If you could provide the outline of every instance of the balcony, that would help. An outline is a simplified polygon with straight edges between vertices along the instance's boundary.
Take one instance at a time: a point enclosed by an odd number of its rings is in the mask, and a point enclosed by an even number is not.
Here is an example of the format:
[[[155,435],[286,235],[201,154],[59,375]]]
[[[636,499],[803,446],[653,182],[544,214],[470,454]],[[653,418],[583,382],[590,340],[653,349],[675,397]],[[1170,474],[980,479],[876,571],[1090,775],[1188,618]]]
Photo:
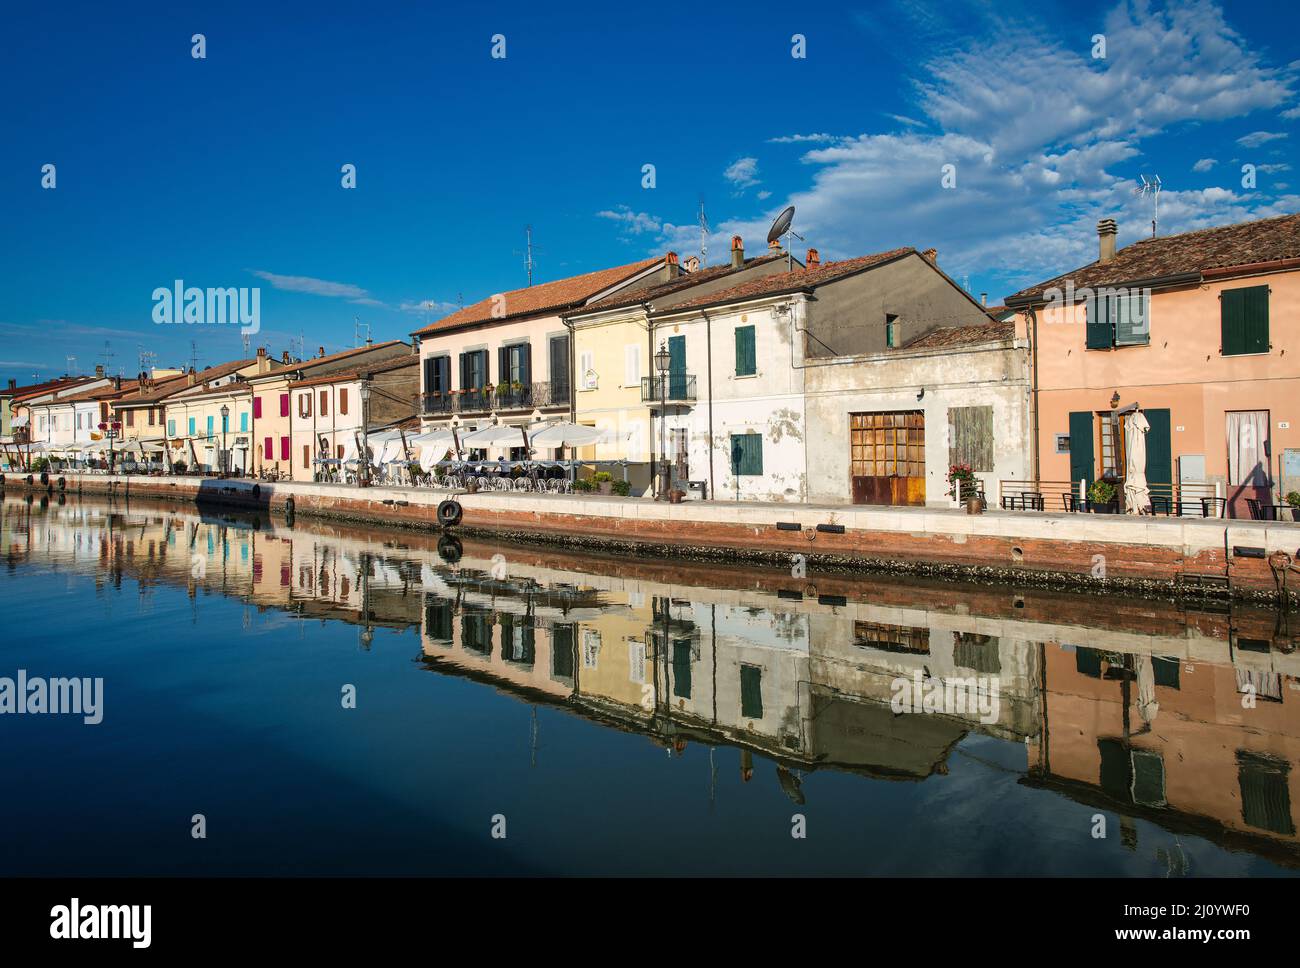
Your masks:
[[[657,403],[665,400],[670,403],[693,402],[697,399],[696,392],[696,379],[695,375],[670,373],[666,378],[652,377],[643,377],[641,381],[641,401],[648,403]]]
[[[486,387],[481,389],[422,394],[422,412],[427,415],[485,413],[495,411],[528,410],[569,406],[571,399],[571,384],[567,381],[546,381],[527,384]]]

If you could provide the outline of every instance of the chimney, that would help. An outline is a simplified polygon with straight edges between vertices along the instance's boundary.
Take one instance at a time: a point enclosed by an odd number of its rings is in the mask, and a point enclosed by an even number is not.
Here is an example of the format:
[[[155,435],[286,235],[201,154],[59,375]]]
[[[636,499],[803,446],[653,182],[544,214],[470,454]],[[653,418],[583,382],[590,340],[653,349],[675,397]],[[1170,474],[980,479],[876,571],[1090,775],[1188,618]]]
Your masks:
[[[769,254],[775,254],[781,252],[781,245],[778,239],[772,239],[768,245]]]
[[[1100,220],[1097,227],[1099,242],[1099,262],[1105,263],[1114,259],[1116,251],[1117,222],[1110,218]]]
[[[670,251],[666,254],[665,263],[662,273],[662,279],[665,281],[670,281],[679,277],[681,273],[677,252]]]
[[[933,264],[937,265],[937,249],[933,248],[929,248],[921,252],[922,256]]]
[[[196,382],[196,371],[192,365],[187,372],[187,386],[194,386]]]
[[[115,376],[113,379],[113,386],[116,391],[121,389],[122,380],[120,376]]]
[[[323,346],[318,346],[318,357],[323,358],[326,354]]]
[[[744,247],[743,238],[739,235],[733,235],[731,239],[731,264],[732,268],[741,268],[744,263]]]
[[[987,292],[982,292],[980,297],[981,299],[981,305],[987,309]]]
[[[96,378],[102,379],[105,374],[103,365],[96,365],[95,370],[95,374]]]
[[[282,363],[286,364],[290,363],[290,355],[287,349],[282,352]]]
[[[812,270],[820,267],[820,259],[818,250],[815,248],[810,248],[807,250],[806,263],[806,269]]]
[[[8,381],[8,389],[12,391],[16,389],[16,379],[10,378]]]

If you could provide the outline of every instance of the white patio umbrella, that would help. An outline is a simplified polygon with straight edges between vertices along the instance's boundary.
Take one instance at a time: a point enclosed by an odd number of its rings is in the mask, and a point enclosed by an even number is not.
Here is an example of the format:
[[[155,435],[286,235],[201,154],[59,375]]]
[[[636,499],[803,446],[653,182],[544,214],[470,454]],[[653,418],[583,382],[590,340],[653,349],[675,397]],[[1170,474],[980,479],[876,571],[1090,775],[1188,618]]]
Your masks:
[[[566,422],[561,422],[545,428],[532,435],[530,442],[534,448],[585,447],[608,439],[608,433],[600,429]]]
[[[1150,429],[1150,425],[1140,410],[1135,410],[1125,422],[1126,460],[1125,490],[1126,512],[1130,514],[1140,514],[1149,509],[1151,502],[1148,484],[1146,477],[1146,434]]]
[[[503,424],[485,427],[462,436],[461,441],[463,447],[484,447],[493,445],[506,444],[513,446],[523,446],[526,430],[522,427]]]
[[[418,452],[421,469],[427,472],[451,449],[455,447],[455,437],[451,430],[437,430],[412,437],[408,441],[408,445]]]

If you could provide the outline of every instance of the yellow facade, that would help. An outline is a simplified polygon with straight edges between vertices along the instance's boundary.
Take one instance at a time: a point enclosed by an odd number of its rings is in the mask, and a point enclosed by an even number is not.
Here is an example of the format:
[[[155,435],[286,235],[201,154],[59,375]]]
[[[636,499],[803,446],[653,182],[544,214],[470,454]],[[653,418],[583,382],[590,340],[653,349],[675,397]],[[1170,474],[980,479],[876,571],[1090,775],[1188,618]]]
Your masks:
[[[575,422],[613,432],[610,441],[580,450],[578,456],[584,460],[629,460],[628,477],[636,494],[649,486],[649,463],[651,456],[650,411],[641,399],[641,379],[651,375],[652,357],[644,311],[639,305],[592,316],[574,322],[575,362]]]

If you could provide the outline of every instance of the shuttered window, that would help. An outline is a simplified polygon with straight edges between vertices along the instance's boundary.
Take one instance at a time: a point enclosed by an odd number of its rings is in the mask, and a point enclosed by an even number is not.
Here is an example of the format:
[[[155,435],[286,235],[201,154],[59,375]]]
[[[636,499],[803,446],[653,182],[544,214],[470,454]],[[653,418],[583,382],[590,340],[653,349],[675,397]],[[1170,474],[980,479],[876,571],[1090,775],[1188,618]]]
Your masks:
[[[290,410],[289,393],[282,393],[280,396],[280,417],[288,417],[290,414]]]
[[[949,465],[968,464],[974,472],[993,472],[993,406],[951,407],[948,412],[949,426]]]
[[[635,344],[625,345],[625,374],[624,385],[628,387],[636,387],[640,385],[641,374],[640,357],[640,346]]]
[[[763,710],[761,688],[762,670],[758,667],[749,665],[742,665],[740,669],[741,701],[741,715],[747,719],[761,719],[763,715]]]
[[[338,411],[340,415],[348,415],[348,391],[346,387],[339,388]]]
[[[1257,286],[1227,290],[1221,292],[1221,351],[1223,355],[1239,355],[1269,352],[1269,286]]]
[[[175,430],[175,419],[167,419],[167,435],[170,437],[174,437],[176,433]]]
[[[748,376],[756,374],[755,327],[751,325],[735,328],[735,376]]]
[[[1149,293],[1142,291],[1131,293],[1103,291],[1086,300],[1086,346],[1090,349],[1109,349],[1116,346],[1145,345],[1150,343],[1150,308]]]
[[[280,438],[280,459],[287,462],[290,458],[290,439],[287,435]]]
[[[1110,321],[1108,303],[1104,297],[1094,296],[1086,301],[1086,348],[1091,349],[1110,349],[1113,345],[1113,332]]]
[[[1290,765],[1287,761],[1246,751],[1238,751],[1237,755],[1243,819],[1248,826],[1292,837],[1296,833],[1292,815],[1289,788]]]
[[[262,419],[262,397],[254,397],[253,402],[253,417],[255,420]]]
[[[673,696],[682,698],[689,699],[692,693],[692,652],[689,640],[674,640],[673,645],[672,656]]]
[[[731,434],[732,474],[736,476],[757,476],[763,473],[762,434]]]

